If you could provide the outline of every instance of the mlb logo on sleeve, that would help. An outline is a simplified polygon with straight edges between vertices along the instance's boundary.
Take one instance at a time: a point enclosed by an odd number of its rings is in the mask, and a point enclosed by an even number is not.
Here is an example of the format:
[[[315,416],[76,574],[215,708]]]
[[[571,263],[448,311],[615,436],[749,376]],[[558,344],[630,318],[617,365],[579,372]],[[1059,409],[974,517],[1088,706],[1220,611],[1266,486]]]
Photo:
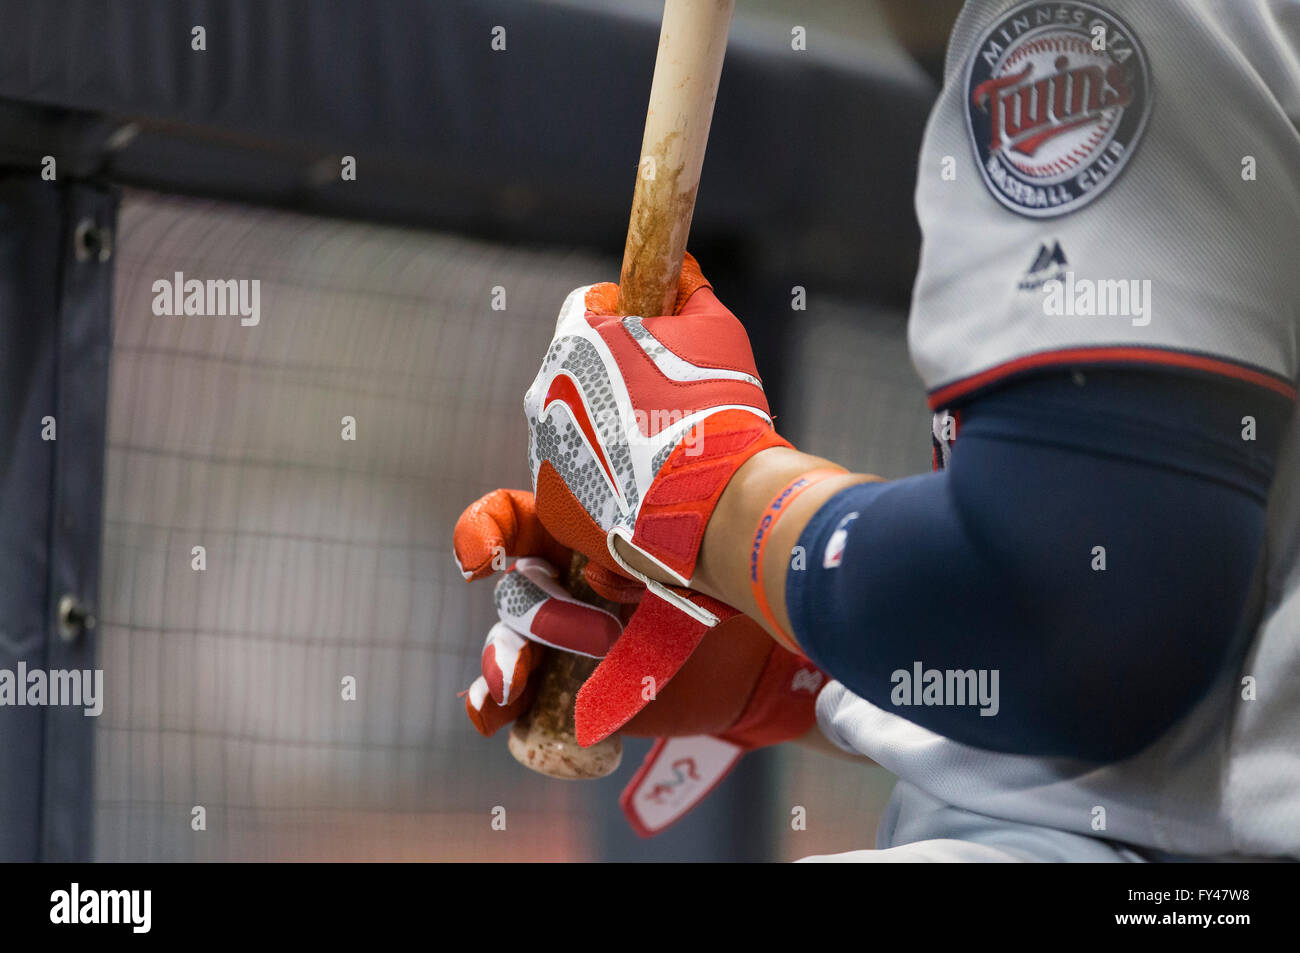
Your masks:
[[[1131,157],[1146,125],[1151,100],[1149,67],[1142,47],[1128,26],[1105,9],[1090,3],[1032,1],[1013,8],[982,36],[971,57],[967,74],[965,114],[976,159],[987,187],[999,202],[1016,213],[1038,219],[1069,213],[1096,199],[1116,179]]]
[[[859,517],[859,513],[855,511],[842,518],[831,535],[824,552],[822,563],[823,568],[827,569],[836,568],[842,563],[844,551],[848,536],[848,526]]]

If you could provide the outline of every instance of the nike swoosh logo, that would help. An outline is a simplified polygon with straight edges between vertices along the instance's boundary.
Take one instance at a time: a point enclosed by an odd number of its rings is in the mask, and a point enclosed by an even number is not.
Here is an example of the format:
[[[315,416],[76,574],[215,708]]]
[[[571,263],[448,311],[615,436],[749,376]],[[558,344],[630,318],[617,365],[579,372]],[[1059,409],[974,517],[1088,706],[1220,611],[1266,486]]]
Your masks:
[[[603,446],[597,436],[583,400],[572,377],[567,373],[562,371],[552,380],[544,400],[542,411],[543,415],[547,414],[553,403],[563,404],[568,410],[584,436],[596,460],[606,474],[611,488],[616,497],[622,502],[623,498],[610,462]]]

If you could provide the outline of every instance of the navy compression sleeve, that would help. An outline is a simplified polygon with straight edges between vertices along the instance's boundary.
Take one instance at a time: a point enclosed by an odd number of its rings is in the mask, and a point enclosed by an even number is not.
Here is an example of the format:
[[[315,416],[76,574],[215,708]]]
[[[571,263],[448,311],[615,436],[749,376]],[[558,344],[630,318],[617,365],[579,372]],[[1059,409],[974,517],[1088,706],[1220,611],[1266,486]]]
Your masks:
[[[1149,744],[1200,697],[1240,644],[1237,634],[1264,535],[1264,503],[1290,405],[1231,383],[1148,372],[1111,370],[1031,379],[985,395],[964,408],[949,469],[898,481],[850,487],[824,504],[800,536],[807,570],[787,573],[787,606],[796,638],[810,657],[859,696],[952,739],[998,751],[1113,761]],[[1254,440],[1243,439],[1245,417],[1254,419]]]

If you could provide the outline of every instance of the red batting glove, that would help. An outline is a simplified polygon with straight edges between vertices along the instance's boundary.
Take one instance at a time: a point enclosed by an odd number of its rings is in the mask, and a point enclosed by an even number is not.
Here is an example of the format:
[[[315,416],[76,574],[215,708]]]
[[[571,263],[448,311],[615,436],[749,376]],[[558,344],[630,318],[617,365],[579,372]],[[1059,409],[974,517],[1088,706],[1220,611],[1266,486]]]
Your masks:
[[[466,711],[476,728],[487,737],[528,708],[532,700],[528,676],[542,660],[539,644],[602,658],[623,630],[621,621],[608,612],[575,599],[558,584],[558,566],[568,566],[572,554],[547,533],[536,516],[532,493],[500,488],[468,506],[456,523],[453,539],[454,556],[465,579],[482,579],[504,569],[506,557],[517,559],[496,584],[494,595],[500,621],[489,630],[481,658],[481,674],[466,693]]]
[[[659,738],[620,801],[633,827],[644,836],[660,832],[699,803],[748,750],[800,737],[815,725],[815,698],[824,682],[823,674],[806,660],[783,649],[752,621],[732,611],[718,626],[703,631],[689,660],[682,659],[670,681],[651,683],[658,686],[636,715],[600,735],[621,727],[626,734]],[[565,565],[571,552],[554,541],[540,525],[530,493],[497,489],[468,508],[457,523],[454,541],[456,560],[467,580],[490,576],[503,555],[519,558],[497,584],[496,599],[500,621],[490,629],[482,657],[480,674],[466,694],[467,715],[481,734],[490,735],[529,708],[534,688],[531,675],[541,661],[541,644],[598,656],[609,646],[640,645],[665,624],[691,621],[656,598],[641,600],[641,592],[589,563],[587,580],[605,596],[625,603],[626,631],[611,614],[575,601],[558,586],[554,565]],[[592,676],[579,694],[598,715],[608,709]],[[639,697],[645,686],[639,680],[636,687]]]
[[[550,348],[524,402],[530,429],[530,459],[539,516],[555,538],[608,569],[639,578],[611,544],[616,536],[658,565],[677,584],[688,589],[707,522],[726,485],[745,460],[764,449],[790,444],[775,434],[745,331],[737,319],[720,303],[689,254],[681,272],[677,310],[670,316],[620,316],[616,311],[618,287],[608,282],[575,290],[564,303]],[[717,622],[679,593],[643,577],[652,592],[708,625]]]
[[[609,283],[577,289],[564,303],[548,353],[524,400],[530,431],[530,462],[540,519],[557,540],[584,553],[608,574],[640,579],[654,596],[639,611],[654,614],[654,625],[630,626],[609,657],[597,668],[577,702],[578,736],[598,740],[643,708],[641,681],[650,675],[660,687],[672,678],[710,628],[735,610],[688,590],[707,523],[728,482],[746,460],[766,448],[790,445],[775,433],[744,328],[716,297],[692,256],[685,256],[674,315],[642,317],[617,314],[617,286]],[[649,579],[624,561],[612,542],[618,537],[655,563],[676,587]]]
[[[746,751],[803,737],[816,724],[815,703],[826,677],[811,662],[782,648],[760,626],[744,615],[737,614],[710,629],[671,683],[622,729],[625,734],[659,738],[621,796],[620,803],[633,828],[643,836],[656,835],[690,811],[726,776]]]

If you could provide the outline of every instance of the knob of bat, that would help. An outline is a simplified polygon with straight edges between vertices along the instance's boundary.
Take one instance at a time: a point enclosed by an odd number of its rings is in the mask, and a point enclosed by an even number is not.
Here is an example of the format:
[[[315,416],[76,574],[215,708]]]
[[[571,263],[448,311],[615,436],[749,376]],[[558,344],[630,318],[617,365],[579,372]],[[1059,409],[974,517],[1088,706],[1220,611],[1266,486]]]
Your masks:
[[[581,747],[577,741],[574,720],[575,694],[598,663],[596,659],[551,649],[539,667],[536,700],[531,708],[514,722],[508,738],[508,748],[513,757],[523,765],[550,777],[571,780],[587,780],[605,777],[618,768],[622,755],[622,740],[616,733],[589,747]]]

